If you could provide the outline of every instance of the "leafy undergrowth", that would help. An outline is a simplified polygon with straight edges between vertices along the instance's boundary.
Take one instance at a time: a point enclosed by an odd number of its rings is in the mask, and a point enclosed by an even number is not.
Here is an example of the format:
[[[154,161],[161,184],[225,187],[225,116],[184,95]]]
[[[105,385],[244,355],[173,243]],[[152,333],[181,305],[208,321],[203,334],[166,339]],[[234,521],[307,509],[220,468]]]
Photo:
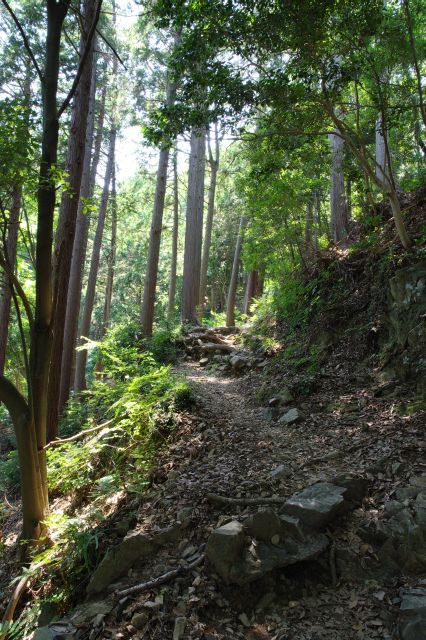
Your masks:
[[[58,613],[64,612],[78,600],[103,548],[113,540],[123,534],[115,525],[116,515],[122,521],[126,513],[129,521],[150,482],[150,472],[157,453],[173,435],[177,412],[192,404],[194,399],[188,384],[171,373],[169,364],[176,356],[175,336],[163,331],[147,341],[139,339],[133,325],[114,328],[90,356],[96,363],[95,378],[89,390],[71,399],[60,427],[62,444],[52,444],[48,450],[48,477],[52,511],[47,524],[51,543],[33,558],[33,565],[43,567],[34,572],[32,588],[37,590],[36,603],[28,601],[18,621],[9,634],[10,638],[23,637],[25,629],[31,628],[45,601],[57,608]],[[4,587],[18,569],[13,557],[15,535],[7,535],[8,515],[7,507],[1,515],[5,527],[1,552],[8,567],[1,577]],[[17,471],[16,452],[12,451],[2,466],[3,479],[11,488],[15,486]],[[18,511],[10,505],[12,513]]]

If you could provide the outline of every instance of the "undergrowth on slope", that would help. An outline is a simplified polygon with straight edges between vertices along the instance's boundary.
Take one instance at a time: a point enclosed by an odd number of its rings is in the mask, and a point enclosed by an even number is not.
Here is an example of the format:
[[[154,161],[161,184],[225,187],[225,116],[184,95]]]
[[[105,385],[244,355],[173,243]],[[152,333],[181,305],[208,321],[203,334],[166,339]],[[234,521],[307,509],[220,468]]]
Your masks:
[[[90,388],[78,396],[71,398],[60,426],[61,439],[67,441],[53,444],[47,449],[49,490],[53,500],[53,513],[47,521],[51,545],[33,558],[33,565],[42,565],[44,569],[32,578],[39,591],[39,602],[53,597],[63,612],[81,597],[81,591],[98,560],[100,540],[108,533],[108,522],[114,511],[114,506],[142,495],[149,483],[149,473],[156,453],[174,432],[176,412],[194,404],[194,395],[187,383],[175,376],[164,362],[171,360],[176,348],[176,334],[164,330],[148,341],[139,339],[133,325],[113,328],[102,343],[97,343],[91,354],[94,379]],[[6,485],[16,481],[17,463],[13,450],[0,466],[0,475]],[[21,618],[29,629],[34,621],[34,610],[28,603]],[[17,624],[16,633],[22,633],[22,624]],[[150,345],[157,358],[147,349]]]

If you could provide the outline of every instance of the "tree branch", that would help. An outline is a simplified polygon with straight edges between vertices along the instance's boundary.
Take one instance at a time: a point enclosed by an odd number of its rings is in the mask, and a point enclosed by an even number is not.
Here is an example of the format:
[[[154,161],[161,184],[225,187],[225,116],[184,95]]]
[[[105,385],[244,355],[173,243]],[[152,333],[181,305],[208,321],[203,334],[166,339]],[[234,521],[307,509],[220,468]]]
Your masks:
[[[0,374],[0,402],[4,403],[9,412],[13,422],[17,424],[23,415],[28,414],[29,410],[28,404],[24,397],[12,383],[4,376]]]
[[[9,13],[17,27],[21,35],[24,45],[37,73],[42,84],[44,83],[44,79],[40,68],[31,49],[29,41],[22,26],[19,21],[16,15],[6,0],[0,0],[6,9]]]
[[[59,118],[69,105],[76,91],[86,62],[92,47],[92,43],[94,35],[95,34],[102,4],[102,0],[98,0],[96,11],[91,27],[88,34],[83,53],[81,57],[78,69],[71,88],[69,92],[58,111],[57,117]]]
[[[24,306],[30,326],[32,327],[34,320],[33,313],[28,299],[22,287],[11,266],[2,252],[0,250],[0,265],[4,270],[10,280],[11,284],[15,287],[16,292],[19,296]]]

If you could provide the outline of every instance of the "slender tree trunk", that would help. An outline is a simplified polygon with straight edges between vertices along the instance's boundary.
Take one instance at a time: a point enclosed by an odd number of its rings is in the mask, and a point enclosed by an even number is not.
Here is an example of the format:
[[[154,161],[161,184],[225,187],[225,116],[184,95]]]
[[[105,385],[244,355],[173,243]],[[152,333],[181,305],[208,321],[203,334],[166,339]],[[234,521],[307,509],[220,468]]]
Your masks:
[[[178,247],[179,215],[179,205],[178,182],[177,159],[177,148],[175,148],[173,160],[173,221],[172,244],[171,266],[169,292],[168,303],[168,318],[171,319],[174,313],[175,306],[176,288],[177,261]]]
[[[391,205],[396,229],[403,248],[408,249],[411,245],[411,241],[406,229],[397,193],[393,181],[388,179],[380,180],[372,168],[364,149],[360,149],[358,144],[353,138],[348,129],[336,114],[333,106],[327,98],[324,103],[325,108],[329,116],[338,130],[341,136],[348,145],[364,171],[366,177],[377,185],[388,198]]]
[[[314,204],[313,215],[314,216],[313,223],[313,236],[314,254],[317,258],[319,247],[318,238],[318,234],[320,227],[320,211],[321,201],[319,193],[315,192],[314,200]]]
[[[142,333],[146,336],[152,335],[153,324],[154,320],[155,300],[158,273],[158,269],[163,219],[165,197],[167,184],[167,175],[169,156],[169,147],[165,146],[160,150],[156,184],[156,188],[150,235],[149,247],[141,315]],[[176,88],[176,83],[168,82],[167,89],[166,103],[169,107],[173,105]]]
[[[331,169],[331,186],[330,195],[331,225],[332,238],[335,243],[345,244],[348,237],[348,211],[345,191],[343,165],[344,151],[344,140],[338,135],[330,134],[329,138],[332,150]]]
[[[200,289],[199,304],[203,305],[205,300],[206,292],[208,265],[211,242],[215,202],[215,198],[217,179],[219,164],[219,144],[217,123],[215,123],[215,153],[213,154],[210,143],[210,138],[208,135],[208,159],[210,167],[210,181],[207,216],[202,257],[200,283]]]
[[[62,370],[59,403],[59,410],[61,414],[69,397],[71,385],[79,316],[82,284],[90,221],[90,212],[86,208],[86,204],[93,196],[101,147],[106,93],[106,87],[103,89],[98,120],[98,125],[93,160],[91,154],[94,136],[95,103],[96,87],[96,67],[94,63],[93,67],[86,139],[86,145],[76,226],[73,248],[64,332],[64,338],[62,358]]]
[[[16,188],[12,194],[12,200],[9,218],[5,251],[7,260],[12,270],[14,270],[16,261],[18,233],[21,208],[22,196],[21,188]],[[4,273],[4,278],[1,289],[0,298],[0,374],[3,375],[5,364],[8,334],[12,294],[12,284],[8,276]]]
[[[201,261],[202,228],[203,218],[204,192],[205,157],[205,129],[193,129],[191,135],[191,146],[189,164],[185,240],[184,265],[182,299],[182,309],[181,314],[182,322],[198,323],[196,308],[199,296]]]
[[[313,249],[313,213],[314,205],[313,200],[310,200],[306,207],[305,230],[304,237],[304,241],[306,257],[307,261],[310,261],[312,255]]]
[[[228,327],[235,326],[235,310],[238,276],[240,261],[243,236],[243,231],[246,224],[246,219],[243,215],[240,220],[239,229],[235,250],[232,270],[229,288],[228,292],[227,301],[226,324]]]
[[[246,315],[250,315],[251,305],[255,298],[262,294],[262,281],[258,270],[251,270],[248,275],[246,286],[245,296],[244,303],[244,312]]]
[[[95,297],[97,277],[98,273],[103,234],[109,195],[109,190],[115,159],[115,151],[116,131],[114,128],[110,133],[110,137],[107,166],[106,169],[97,225],[93,247],[89,274],[81,326],[80,329],[80,337],[87,338],[90,333],[90,328]],[[87,350],[82,350],[77,353],[76,363],[75,380],[74,387],[76,391],[80,391],[86,388],[85,372],[87,359]]]
[[[56,438],[58,434],[59,410],[59,399],[61,379],[65,320],[74,239],[86,144],[87,121],[90,102],[93,56],[93,39],[74,99],[73,110],[68,143],[67,166],[69,181],[62,198],[55,247],[55,280],[54,285],[55,307],[55,314],[53,330],[53,342],[48,395],[49,403],[47,437],[48,442]],[[80,41],[80,58],[87,48],[86,41],[95,16],[97,0],[85,0],[83,12],[83,30]]]
[[[115,167],[114,165],[112,176],[112,186],[110,199],[111,201],[111,230],[110,251],[107,260],[108,267],[106,289],[103,316],[101,330],[101,338],[103,338],[106,334],[109,322],[110,316],[113,287],[115,268],[117,234],[117,211],[116,188],[116,176]]]

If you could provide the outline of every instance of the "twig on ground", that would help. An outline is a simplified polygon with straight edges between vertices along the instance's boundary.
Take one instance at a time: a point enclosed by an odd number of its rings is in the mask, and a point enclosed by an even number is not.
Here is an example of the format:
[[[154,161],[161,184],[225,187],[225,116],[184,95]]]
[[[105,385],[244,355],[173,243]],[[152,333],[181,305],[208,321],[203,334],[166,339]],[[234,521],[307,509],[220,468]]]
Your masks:
[[[115,596],[120,599],[128,597],[129,595],[138,594],[144,591],[150,590],[168,582],[173,579],[185,573],[189,572],[204,561],[205,555],[203,554],[186,566],[181,566],[176,569],[167,572],[151,580],[120,591],[116,592]]]

